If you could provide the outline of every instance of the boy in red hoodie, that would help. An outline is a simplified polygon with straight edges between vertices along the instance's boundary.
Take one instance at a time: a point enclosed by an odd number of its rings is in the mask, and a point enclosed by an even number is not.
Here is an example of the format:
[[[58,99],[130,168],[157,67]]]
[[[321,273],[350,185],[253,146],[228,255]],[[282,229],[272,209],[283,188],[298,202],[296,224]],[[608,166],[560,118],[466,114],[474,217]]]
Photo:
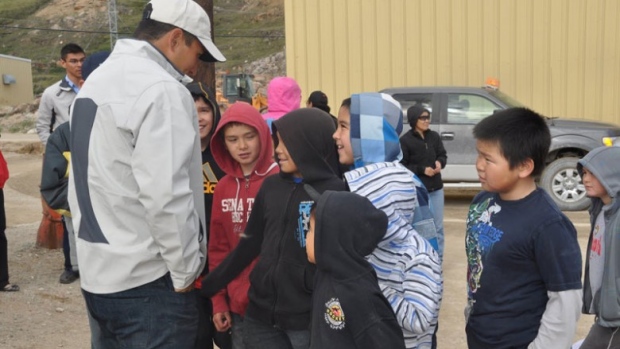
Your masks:
[[[208,243],[209,269],[214,270],[222,261],[238,244],[240,236],[244,231],[251,212],[255,197],[265,177],[278,172],[278,167],[273,160],[273,147],[268,126],[258,111],[248,103],[238,102],[230,106],[224,114],[211,140],[212,153],[217,163],[226,174],[219,182],[214,193],[210,231],[210,239]],[[221,291],[212,297],[213,307],[213,320],[217,331],[225,331],[232,327],[232,335],[233,349],[245,348],[241,335],[245,311],[248,304],[249,275],[254,266],[253,262]]]

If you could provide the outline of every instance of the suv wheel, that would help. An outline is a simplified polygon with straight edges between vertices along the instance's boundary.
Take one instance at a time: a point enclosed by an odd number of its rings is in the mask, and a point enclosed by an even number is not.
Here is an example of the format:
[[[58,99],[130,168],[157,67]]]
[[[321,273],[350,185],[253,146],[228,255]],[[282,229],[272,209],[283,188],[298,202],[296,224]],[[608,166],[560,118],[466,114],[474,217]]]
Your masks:
[[[586,192],[576,167],[579,158],[573,157],[566,157],[557,159],[547,166],[543,172],[540,181],[540,185],[552,198],[561,210],[571,211],[586,210],[592,201],[586,196]]]

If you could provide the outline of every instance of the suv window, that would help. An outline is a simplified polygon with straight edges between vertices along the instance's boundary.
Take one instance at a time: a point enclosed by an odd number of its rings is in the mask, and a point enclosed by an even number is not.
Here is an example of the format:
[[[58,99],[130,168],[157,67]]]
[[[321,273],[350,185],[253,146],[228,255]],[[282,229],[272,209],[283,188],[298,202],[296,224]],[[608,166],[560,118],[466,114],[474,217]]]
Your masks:
[[[496,109],[504,109],[488,99],[478,95],[468,94],[462,94],[452,93],[448,95],[448,123],[453,124],[475,124],[484,118],[492,114]]]
[[[432,114],[432,93],[425,93],[421,94],[394,94],[393,98],[397,100],[401,105],[405,119],[407,114],[407,110],[412,106],[416,105],[420,105],[429,110]]]

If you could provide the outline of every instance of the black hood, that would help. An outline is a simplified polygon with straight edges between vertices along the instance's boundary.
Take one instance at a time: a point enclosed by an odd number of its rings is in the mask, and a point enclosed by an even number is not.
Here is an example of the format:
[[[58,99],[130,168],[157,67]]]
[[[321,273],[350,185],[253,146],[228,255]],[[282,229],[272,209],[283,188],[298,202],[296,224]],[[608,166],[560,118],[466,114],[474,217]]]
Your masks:
[[[214,112],[214,118],[212,128],[209,132],[210,135],[212,135],[214,130],[216,129],[219,123],[221,118],[220,111],[219,107],[216,101],[216,97],[213,91],[202,82],[193,82],[185,86],[189,90],[193,97],[198,96],[202,97],[206,102],[210,104]]]
[[[415,127],[420,116],[425,112],[429,114],[429,116],[431,115],[430,111],[420,105],[417,104],[407,109],[407,121],[413,131],[415,131]]]
[[[337,149],[332,136],[335,131],[335,127],[330,115],[316,108],[302,108],[288,113],[273,122],[272,127],[272,135],[274,142],[274,149],[278,146],[277,131],[283,140],[290,155],[297,166],[299,171],[307,183],[340,177],[339,163]],[[283,176],[288,175],[281,172]]]
[[[325,191],[320,197],[316,204],[315,251],[315,257],[317,268],[322,271],[330,273],[333,277],[341,280],[356,278],[373,270],[365,257],[373,251],[386,232],[388,222],[386,214],[377,208],[366,198],[350,192]]]

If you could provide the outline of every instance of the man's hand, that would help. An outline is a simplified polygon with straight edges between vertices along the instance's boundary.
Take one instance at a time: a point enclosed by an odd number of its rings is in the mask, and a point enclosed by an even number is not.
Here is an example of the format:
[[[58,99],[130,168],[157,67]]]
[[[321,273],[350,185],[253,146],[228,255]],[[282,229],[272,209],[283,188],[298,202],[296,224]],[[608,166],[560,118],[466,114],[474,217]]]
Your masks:
[[[190,291],[194,290],[194,283],[191,283],[190,285],[185,288],[181,289],[179,289],[175,288],[175,292],[179,293],[183,293],[192,292]]]
[[[231,328],[232,324],[232,321],[231,317],[230,312],[226,311],[228,312],[223,312],[214,314],[213,319],[213,320],[215,327],[218,332],[224,332]]]

